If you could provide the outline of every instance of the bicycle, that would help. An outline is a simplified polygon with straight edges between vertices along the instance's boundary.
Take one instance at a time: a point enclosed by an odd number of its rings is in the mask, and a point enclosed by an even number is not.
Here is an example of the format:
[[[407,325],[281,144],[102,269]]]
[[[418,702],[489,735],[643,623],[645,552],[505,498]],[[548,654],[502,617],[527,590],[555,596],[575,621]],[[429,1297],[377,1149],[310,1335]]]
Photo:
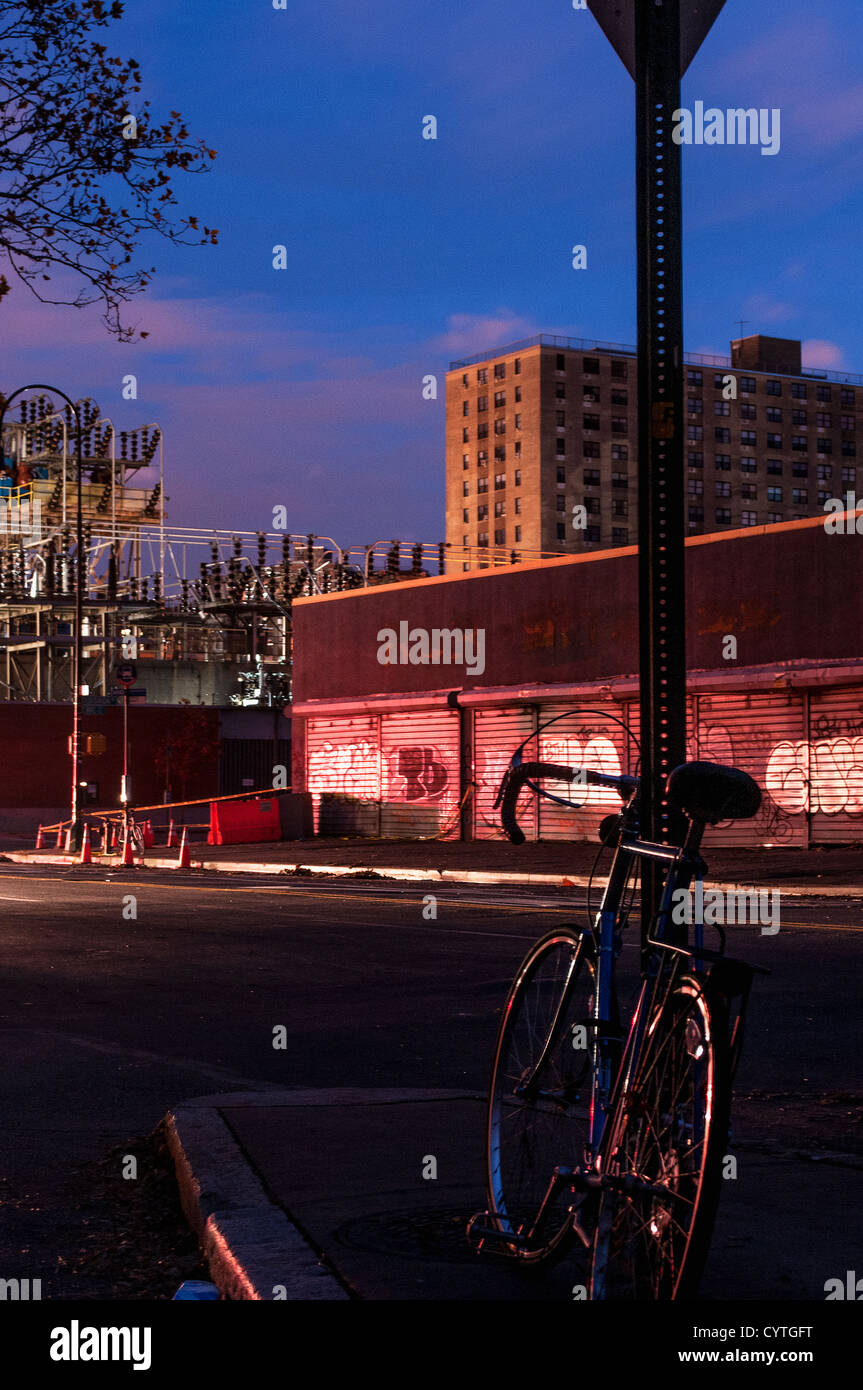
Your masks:
[[[767,971],[725,955],[725,933],[718,925],[719,949],[705,947],[703,923],[694,923],[693,939],[677,918],[674,894],[705,876],[700,844],[706,825],[756,816],[762,799],[758,785],[742,770],[704,762],[685,763],[670,773],[667,800],[688,826],[679,846],[642,841],[638,832],[638,778],[542,762],[522,762],[518,750],[497,793],[503,827],[513,843],[525,841],[514,812],[524,786],[542,795],[541,778],[612,788],[624,804],[600,826],[600,840],[614,852],[599,911],[587,927],[559,926],[535,943],[518,969],[504,1006],[494,1057],[487,1122],[487,1209],[468,1222],[468,1238],[475,1247],[513,1257],[527,1267],[542,1267],[580,1243],[590,1264],[587,1298],[675,1300],[694,1296],[706,1258],[717,1208],[730,1123],[731,1097],[753,976]],[[645,858],[666,867],[659,908],[642,938],[639,996],[625,1031],[615,983],[615,969],[635,892],[634,869]]]

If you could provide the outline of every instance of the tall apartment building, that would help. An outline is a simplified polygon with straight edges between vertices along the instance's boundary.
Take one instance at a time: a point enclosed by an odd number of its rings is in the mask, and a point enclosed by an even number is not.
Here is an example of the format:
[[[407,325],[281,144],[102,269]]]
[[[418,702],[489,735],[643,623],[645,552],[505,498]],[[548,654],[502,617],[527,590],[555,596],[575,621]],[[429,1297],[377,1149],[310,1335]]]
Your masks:
[[[504,562],[515,555],[564,554],[637,542],[637,363],[633,347],[541,335],[450,365],[446,396],[446,536],[453,549],[452,566]],[[863,375],[801,369],[801,342],[754,335],[732,341],[730,358],[687,354],[684,362],[686,517],[688,534],[775,523],[823,513],[825,500],[856,491],[857,428],[863,409]]]

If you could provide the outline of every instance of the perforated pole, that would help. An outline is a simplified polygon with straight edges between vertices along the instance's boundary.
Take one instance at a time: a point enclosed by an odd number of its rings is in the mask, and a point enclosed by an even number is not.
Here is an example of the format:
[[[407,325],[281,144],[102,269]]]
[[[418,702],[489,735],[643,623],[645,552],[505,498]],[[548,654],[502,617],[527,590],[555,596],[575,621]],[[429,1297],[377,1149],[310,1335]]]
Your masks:
[[[640,738],[642,752],[641,833],[650,840],[669,841],[679,835],[679,826],[670,820],[664,790],[668,773],[685,758],[686,696],[684,553],[682,270],[681,227],[681,149],[672,139],[672,114],[680,105],[680,0],[635,0],[638,324]],[[645,931],[659,902],[661,865],[643,860],[642,883],[642,924]]]

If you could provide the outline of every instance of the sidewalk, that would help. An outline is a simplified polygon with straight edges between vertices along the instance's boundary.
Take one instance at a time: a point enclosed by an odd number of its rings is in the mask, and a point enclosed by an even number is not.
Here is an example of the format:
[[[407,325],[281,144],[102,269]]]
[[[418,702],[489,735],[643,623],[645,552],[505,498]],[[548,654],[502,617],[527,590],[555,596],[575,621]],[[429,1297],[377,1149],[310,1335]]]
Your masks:
[[[442,841],[315,839],[217,847],[195,842],[191,847],[192,867],[218,872],[268,874],[362,874],[406,881],[414,880],[585,887],[599,846],[592,842],[541,842],[514,846],[505,841]],[[778,888],[787,893],[863,897],[863,841],[859,845],[798,849],[706,849],[705,854],[712,884]],[[70,865],[76,858],[51,849],[39,851],[11,847],[0,847],[1,858],[20,863]],[[156,845],[146,855],[144,865],[153,869],[175,869],[178,852]],[[116,865],[119,858],[94,856],[94,865]],[[600,869],[609,863],[607,854]]]

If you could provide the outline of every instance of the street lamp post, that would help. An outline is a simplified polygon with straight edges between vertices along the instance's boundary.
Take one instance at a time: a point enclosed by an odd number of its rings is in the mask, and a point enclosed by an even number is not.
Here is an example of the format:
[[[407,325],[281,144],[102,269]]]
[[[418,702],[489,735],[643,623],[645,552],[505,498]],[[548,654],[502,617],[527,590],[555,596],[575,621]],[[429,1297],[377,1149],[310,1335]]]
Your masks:
[[[680,80],[723,6],[724,0],[588,0],[589,7],[636,84],[636,210],[637,214],[639,646],[641,771],[640,830],[651,841],[675,841],[680,829],[668,805],[665,790],[668,774],[686,758],[686,711],[684,477],[681,150],[673,138],[673,113],[680,108]],[[646,938],[660,898],[662,867],[648,858],[642,863],[642,940]]]
[[[85,574],[83,547],[82,468],[82,430],[80,413],[74,402],[61,389],[41,383],[31,383],[15,390],[0,406],[0,442],[7,411],[15,398],[33,390],[45,391],[62,398],[71,410],[76,424],[76,468],[77,490],[76,533],[76,566],[73,677],[74,686],[73,699],[71,821],[70,844],[73,850],[80,848],[81,827],[79,773],[79,739],[81,704],[81,687],[83,640],[83,593]]]

